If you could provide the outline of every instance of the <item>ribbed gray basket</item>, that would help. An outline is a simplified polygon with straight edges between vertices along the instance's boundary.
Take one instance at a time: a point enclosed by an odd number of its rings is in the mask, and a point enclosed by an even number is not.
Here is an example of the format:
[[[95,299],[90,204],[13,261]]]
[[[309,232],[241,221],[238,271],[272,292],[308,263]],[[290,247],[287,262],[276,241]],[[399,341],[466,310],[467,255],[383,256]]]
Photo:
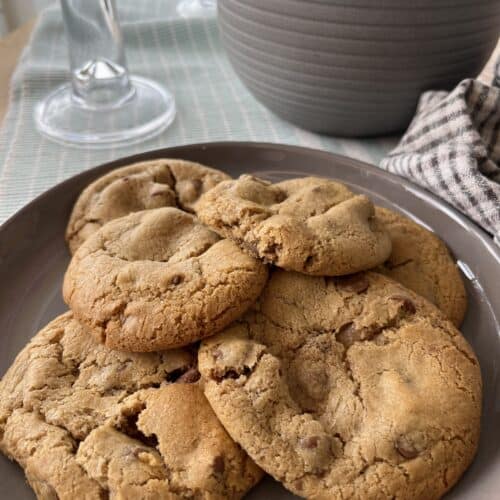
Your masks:
[[[344,136],[358,136],[384,134],[403,130],[412,118],[419,95],[427,89],[450,89],[463,78],[476,76],[486,63],[497,42],[500,24],[500,0],[218,0],[219,20],[224,45],[236,72],[255,97],[279,116],[308,130]]]

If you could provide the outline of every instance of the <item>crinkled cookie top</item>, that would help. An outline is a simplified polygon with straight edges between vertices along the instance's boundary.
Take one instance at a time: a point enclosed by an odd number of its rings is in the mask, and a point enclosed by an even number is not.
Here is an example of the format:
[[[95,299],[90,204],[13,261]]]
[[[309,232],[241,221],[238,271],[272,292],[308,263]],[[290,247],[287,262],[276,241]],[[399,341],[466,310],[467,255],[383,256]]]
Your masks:
[[[255,308],[223,332],[202,342],[199,354],[199,366],[207,399],[227,431],[260,466],[296,494],[307,498],[364,499],[368,498],[439,499],[459,478],[472,460],[478,445],[481,408],[481,378],[479,366],[473,351],[459,332],[432,304],[384,276],[374,273],[366,273],[340,278],[313,277],[279,270],[274,272]]]
[[[256,300],[267,280],[267,269],[260,261],[244,253],[232,241],[220,239],[218,235],[200,223],[196,217],[176,208],[166,207],[158,209],[136,212],[109,222],[88,238],[73,256],[64,279],[63,296],[77,318],[88,326],[96,339],[111,348],[137,352],[158,350],[186,345],[219,331],[245,312]]]
[[[279,267],[313,275],[342,275],[368,269],[382,263],[390,255],[391,245],[389,236],[374,214],[374,206],[366,196],[356,195],[341,183],[327,179],[312,177],[294,179],[273,184],[248,175],[243,175],[239,179],[223,181],[202,196],[194,209],[202,221],[222,236],[232,239],[247,252]]]
[[[80,195],[74,206],[66,231],[66,238],[72,254],[92,234],[109,221],[136,211],[167,206],[178,207],[191,213],[200,196],[223,180],[231,179],[223,172],[197,163],[174,159],[156,159],[142,162],[116,169],[92,182]]]
[[[58,498],[62,500],[112,498],[189,498],[212,499],[241,498],[260,478],[262,473],[227,434],[217,419],[196,382],[199,377],[196,367],[195,353],[188,350],[174,350],[151,353],[127,353],[108,349],[96,343],[71,313],[66,313],[53,321],[37,334],[18,356],[0,383],[0,449],[24,468],[27,478],[39,498]]]

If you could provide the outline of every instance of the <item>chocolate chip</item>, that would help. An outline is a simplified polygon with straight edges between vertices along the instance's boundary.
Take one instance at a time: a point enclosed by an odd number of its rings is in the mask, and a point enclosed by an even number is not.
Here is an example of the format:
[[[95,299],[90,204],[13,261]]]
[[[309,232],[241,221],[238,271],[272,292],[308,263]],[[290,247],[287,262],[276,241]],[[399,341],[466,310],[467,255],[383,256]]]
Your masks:
[[[123,177],[122,180],[122,182],[126,182],[125,183],[129,182],[130,178],[129,180],[129,177]]]
[[[309,255],[306,259],[305,262],[305,266],[306,268],[311,266],[312,265],[314,261],[314,257],[313,255]]]
[[[401,295],[394,295],[389,297],[389,300],[393,300],[401,302],[401,306],[402,310],[408,314],[414,314],[416,311],[416,307],[412,300],[411,301],[408,297]]]
[[[192,179],[191,182],[193,188],[197,196],[198,195],[199,195],[202,189],[203,183],[202,185],[202,181],[199,179]]]
[[[407,459],[412,459],[419,455],[419,452],[413,444],[404,436],[400,436],[396,441],[394,445],[398,453],[402,456]]]
[[[319,441],[319,437],[317,436],[312,436],[305,438],[301,438],[299,442],[300,447],[306,449],[314,449],[318,447]]]
[[[220,455],[215,457],[212,466],[215,474],[221,475],[224,473],[225,469],[225,465],[224,458]]]
[[[287,197],[286,193],[285,192],[280,190],[276,190],[275,193],[275,197],[276,203],[280,203],[284,201]]]
[[[175,285],[179,285],[183,280],[183,276],[179,275],[176,275],[172,277],[170,281],[170,284]]]
[[[338,330],[336,337],[336,341],[341,343],[346,348],[350,347],[355,341],[361,340],[361,332],[355,327],[353,322],[349,322],[341,326]]]
[[[295,488],[300,491],[303,489],[303,481],[301,480],[299,480],[295,482]]]
[[[344,290],[360,294],[366,291],[369,286],[369,282],[365,275],[361,273],[357,274],[346,276],[338,278],[336,282],[338,287]]]
[[[411,300],[407,299],[403,302],[403,310],[409,314],[413,314],[416,312],[416,308],[414,304]]]
[[[197,382],[200,378],[200,374],[197,368],[193,367],[189,369],[176,380],[177,383],[186,383],[188,384]]]

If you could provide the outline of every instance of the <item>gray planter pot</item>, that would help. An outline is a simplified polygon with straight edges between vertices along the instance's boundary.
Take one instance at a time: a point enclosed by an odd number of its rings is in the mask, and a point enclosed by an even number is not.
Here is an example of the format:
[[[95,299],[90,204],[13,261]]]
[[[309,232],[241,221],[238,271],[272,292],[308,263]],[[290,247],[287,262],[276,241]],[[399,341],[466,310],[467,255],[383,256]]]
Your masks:
[[[464,78],[477,76],[487,61],[497,43],[500,24],[500,0],[218,0],[218,14],[223,43],[234,68],[243,82],[258,100],[282,118],[309,130],[343,136],[360,136],[384,134],[403,130],[411,120],[420,94],[427,89],[450,89]]]

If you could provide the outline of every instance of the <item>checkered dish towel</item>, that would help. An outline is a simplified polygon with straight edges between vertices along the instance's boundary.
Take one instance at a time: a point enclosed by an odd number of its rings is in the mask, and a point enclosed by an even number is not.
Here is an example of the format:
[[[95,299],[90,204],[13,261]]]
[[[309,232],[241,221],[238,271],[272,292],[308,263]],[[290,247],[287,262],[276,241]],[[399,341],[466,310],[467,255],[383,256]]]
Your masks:
[[[486,85],[476,80],[467,79],[463,81],[450,93],[439,91],[430,91],[422,94],[415,117],[398,145],[381,163],[381,167],[410,179],[444,199],[471,218],[494,236],[496,243],[500,243],[500,87]]]

